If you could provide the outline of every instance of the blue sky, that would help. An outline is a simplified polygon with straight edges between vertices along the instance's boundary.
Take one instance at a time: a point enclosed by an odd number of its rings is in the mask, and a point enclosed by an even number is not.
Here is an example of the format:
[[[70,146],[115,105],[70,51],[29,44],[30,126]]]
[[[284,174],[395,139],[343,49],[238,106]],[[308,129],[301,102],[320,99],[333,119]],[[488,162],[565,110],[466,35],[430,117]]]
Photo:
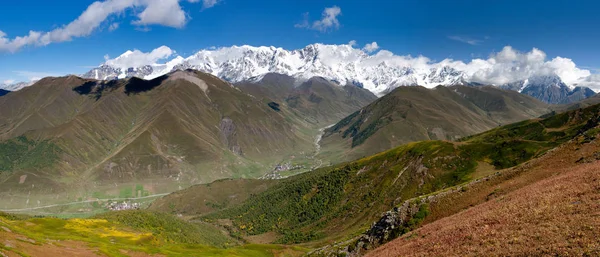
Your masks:
[[[93,9],[93,1],[76,0],[70,1],[50,1],[32,0],[6,2],[0,9],[0,58],[0,82],[8,80],[26,80],[30,78],[71,73],[82,73],[103,62],[105,54],[113,58],[128,50],[137,49],[146,52],[165,44],[186,57],[198,50],[213,46],[250,45],[272,45],[290,49],[301,48],[311,43],[344,44],[355,39],[360,46],[376,41],[378,46],[399,55],[423,55],[435,60],[449,58],[466,61],[475,58],[484,58],[508,45],[523,52],[539,47],[550,58],[560,56],[572,59],[579,67],[595,71],[600,65],[600,17],[596,14],[600,7],[600,1],[584,0],[577,1],[475,0],[388,0],[378,1],[338,0],[289,0],[285,1],[215,0],[107,0],[99,2],[137,2],[135,7],[109,14],[87,33],[78,28],[71,28],[74,32],[65,39],[55,35],[53,39],[36,39],[27,44],[15,44],[15,37],[27,36],[30,31],[47,32],[59,29],[77,19],[84,11]],[[322,19],[324,9],[339,6],[340,14],[335,16],[336,23],[313,23]],[[148,11],[149,2],[161,2],[165,5]]]

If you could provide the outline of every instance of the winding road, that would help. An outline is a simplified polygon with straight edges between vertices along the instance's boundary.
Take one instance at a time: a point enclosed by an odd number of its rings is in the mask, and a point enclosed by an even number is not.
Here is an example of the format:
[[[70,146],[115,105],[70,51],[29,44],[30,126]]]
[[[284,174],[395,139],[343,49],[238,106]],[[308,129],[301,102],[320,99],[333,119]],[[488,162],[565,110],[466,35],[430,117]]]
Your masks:
[[[73,202],[61,204],[57,204],[42,206],[28,208],[16,209],[10,209],[0,210],[0,211],[5,212],[19,212],[35,210],[56,207],[74,205],[86,203],[90,203],[100,201],[108,201],[129,200],[137,200],[151,198],[164,196],[170,194],[168,193],[164,193],[162,194],[156,194],[142,197],[132,198],[121,198],[103,199],[89,200]]]

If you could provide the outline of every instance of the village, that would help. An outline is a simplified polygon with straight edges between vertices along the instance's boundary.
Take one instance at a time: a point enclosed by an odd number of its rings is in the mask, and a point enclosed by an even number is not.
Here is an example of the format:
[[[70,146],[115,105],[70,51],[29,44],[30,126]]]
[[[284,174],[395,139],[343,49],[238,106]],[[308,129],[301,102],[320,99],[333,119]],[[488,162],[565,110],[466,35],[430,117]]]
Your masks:
[[[131,210],[135,210],[140,209],[140,203],[128,201],[129,200],[126,200],[121,202],[117,201],[110,201],[105,204],[105,208],[111,211]]]

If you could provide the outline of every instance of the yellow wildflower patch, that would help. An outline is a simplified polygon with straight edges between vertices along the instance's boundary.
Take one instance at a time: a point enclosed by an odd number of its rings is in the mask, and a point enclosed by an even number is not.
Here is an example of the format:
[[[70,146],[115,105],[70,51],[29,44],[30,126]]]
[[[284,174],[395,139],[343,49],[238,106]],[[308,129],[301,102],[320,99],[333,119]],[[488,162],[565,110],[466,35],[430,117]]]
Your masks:
[[[120,230],[114,225],[110,224],[107,220],[99,219],[70,219],[65,226],[65,228],[79,232],[95,234],[101,237],[114,237],[132,240],[133,241],[137,241],[142,239],[146,239],[152,237],[152,233],[145,233]]]

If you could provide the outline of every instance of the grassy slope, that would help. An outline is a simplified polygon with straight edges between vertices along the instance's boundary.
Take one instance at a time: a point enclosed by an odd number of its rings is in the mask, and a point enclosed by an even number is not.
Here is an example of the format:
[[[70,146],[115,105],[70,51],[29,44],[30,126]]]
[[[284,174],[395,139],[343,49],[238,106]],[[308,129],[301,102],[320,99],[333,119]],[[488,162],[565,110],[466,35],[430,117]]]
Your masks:
[[[425,255],[444,256],[495,256],[522,255],[529,256],[552,255],[596,256],[600,254],[599,234],[600,220],[597,216],[597,200],[600,196],[600,177],[598,171],[600,165],[596,159],[593,163],[578,165],[572,162],[572,158],[563,158],[559,155],[553,154],[553,159],[560,159],[560,162],[549,160],[553,166],[527,168],[526,174],[518,174],[500,183],[489,183],[477,186],[476,191],[491,191],[487,196],[488,201],[448,217],[438,219],[371,252],[368,256],[421,256]],[[467,192],[462,196],[450,196],[439,201],[465,208],[464,195],[476,196],[480,194]],[[593,148],[597,152],[599,142],[595,140]],[[569,146],[569,153],[562,153],[568,155],[575,151]]]
[[[252,245],[236,246],[235,241],[228,237],[221,231],[211,225],[187,223],[167,214],[163,214],[135,211],[126,211],[107,214],[91,219],[75,219],[65,220],[53,218],[34,218],[0,214],[0,238],[5,238],[4,245],[0,251],[9,255],[16,254],[23,256],[39,256],[42,252],[44,256],[98,256],[157,256],[292,256],[297,256],[303,253],[303,249],[272,245]],[[231,248],[222,248],[227,245]]]
[[[424,140],[453,140],[476,133],[482,132],[501,125],[540,116],[548,111],[546,105],[532,98],[517,93],[490,87],[466,87],[458,86],[453,88],[439,87],[430,90],[422,87],[400,87],[366,107],[345,118],[331,128],[327,129],[322,142],[323,150],[321,156],[326,159],[334,160],[350,160],[385,150],[408,142]]]
[[[547,119],[524,122],[491,131],[465,139],[465,144],[480,144],[486,140],[501,142],[520,134],[521,140],[539,148],[535,152],[544,150],[547,146],[539,145],[540,141],[524,139],[531,136],[539,137],[562,131],[566,137],[554,138],[557,142],[549,142],[557,147],[538,157],[515,167],[491,172],[483,170],[476,172],[478,179],[455,187],[407,201],[421,203],[426,200],[428,213],[423,223],[444,224],[441,233],[432,232],[440,229],[438,224],[431,228],[423,227],[429,233],[422,238],[418,230],[399,239],[375,253],[392,256],[403,255],[432,255],[464,255],[479,247],[489,252],[480,252],[476,255],[513,255],[525,252],[520,243],[533,241],[527,239],[523,242],[496,240],[484,240],[473,235],[482,232],[463,228],[464,223],[469,223],[473,212],[493,215],[499,211],[491,209],[488,205],[476,208],[472,212],[469,208],[496,199],[502,199],[507,195],[538,182],[577,169],[581,163],[596,163],[600,158],[598,154],[600,146],[599,132],[600,106],[593,107],[558,115]],[[496,234],[502,237],[509,235],[533,235],[539,232],[530,227],[509,231],[514,228],[502,228],[505,224],[497,228],[503,232]],[[346,241],[323,249],[322,253],[335,254],[351,248],[344,248],[351,241]],[[513,213],[522,213],[510,218],[512,225],[531,222],[520,219],[532,213],[523,213],[524,210],[517,210]],[[539,252],[553,249],[548,241],[537,238],[539,247],[530,250]],[[546,132],[535,132],[531,130],[531,124],[546,124]],[[548,220],[546,226],[561,227],[561,218]],[[573,242],[569,247],[574,251],[586,250],[586,246]],[[461,248],[462,252],[450,250],[457,250],[456,244],[468,245],[472,249]],[[468,214],[459,214],[452,217],[453,222],[442,221],[455,214],[468,210]],[[581,234],[581,239],[588,240],[593,237]],[[512,249],[512,254],[498,249]],[[561,236],[569,234],[573,230],[566,230]],[[497,164],[502,166],[505,162],[501,160]],[[510,146],[504,146],[508,149],[517,149]],[[521,149],[515,153],[524,153]],[[394,238],[385,239],[384,243]],[[415,249],[416,245],[424,248]],[[406,229],[399,234],[407,233]],[[440,247],[430,247],[434,244]],[[374,245],[368,245],[369,250]],[[495,230],[486,230],[491,233]]]
[[[253,195],[263,192],[273,185],[277,183],[277,180],[253,180],[231,179],[217,181],[207,184],[195,185],[189,188],[175,192],[166,197],[160,198],[154,201],[148,208],[150,210],[180,214],[188,216],[211,213],[223,209],[238,205]]]
[[[370,157],[347,163],[321,169],[282,180],[265,191],[249,198],[242,204],[220,211],[201,216],[202,220],[214,221],[218,219],[231,219],[235,228],[249,235],[258,235],[268,232],[278,232],[280,236],[277,242],[292,243],[340,239],[350,236],[368,227],[382,212],[390,209],[408,199],[433,192],[469,181],[477,176],[490,173],[480,171],[490,166],[500,169],[514,166],[540,156],[548,150],[576,136],[597,126],[599,105],[558,115],[543,120],[537,119],[509,125],[467,138],[460,142],[428,141],[408,144]],[[192,189],[185,194],[195,194]],[[169,202],[169,196],[162,201]]]
[[[458,152],[452,143],[434,141],[410,144],[384,153],[354,162],[317,170],[284,180],[258,195],[250,198],[242,205],[201,217],[208,220],[221,219],[232,219],[236,228],[252,235],[275,231],[283,235],[278,242],[289,243],[298,243],[356,231],[368,224],[364,221],[373,219],[382,211],[390,208],[398,198],[409,198],[415,195],[425,194],[462,181],[475,167],[475,163],[457,157]],[[453,171],[446,172],[445,167],[449,167]],[[448,158],[434,158],[439,156]],[[389,172],[380,172],[385,169]]]

